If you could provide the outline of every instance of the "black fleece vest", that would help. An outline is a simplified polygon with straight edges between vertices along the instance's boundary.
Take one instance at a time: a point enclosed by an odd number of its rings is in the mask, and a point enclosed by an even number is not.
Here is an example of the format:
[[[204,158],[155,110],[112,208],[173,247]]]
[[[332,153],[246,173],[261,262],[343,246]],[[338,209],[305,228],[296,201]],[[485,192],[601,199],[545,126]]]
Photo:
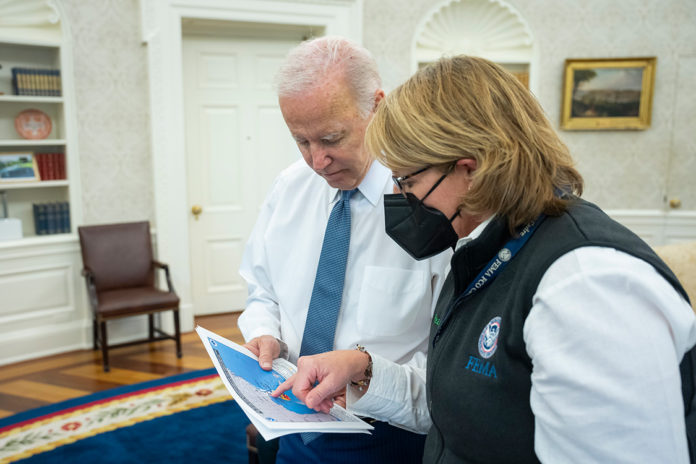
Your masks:
[[[523,341],[523,325],[532,305],[532,298],[544,273],[552,263],[565,253],[583,246],[601,246],[615,248],[648,262],[686,298],[685,292],[674,275],[649,246],[633,233],[610,218],[594,205],[579,199],[574,201],[567,212],[558,217],[547,217],[524,246],[491,283],[451,309],[449,319],[445,316],[447,309],[488,262],[511,237],[503,220],[494,219],[478,239],[460,248],[452,257],[452,270],[446,280],[435,311],[431,331],[427,371],[427,394],[433,425],[427,437],[424,456],[424,463],[524,463],[539,462],[534,451],[534,418],[529,403],[532,365]],[[484,330],[498,316],[500,320],[496,351],[488,358],[483,357],[479,348]],[[686,398],[692,398],[693,391],[683,392]],[[692,378],[691,363],[687,375]]]

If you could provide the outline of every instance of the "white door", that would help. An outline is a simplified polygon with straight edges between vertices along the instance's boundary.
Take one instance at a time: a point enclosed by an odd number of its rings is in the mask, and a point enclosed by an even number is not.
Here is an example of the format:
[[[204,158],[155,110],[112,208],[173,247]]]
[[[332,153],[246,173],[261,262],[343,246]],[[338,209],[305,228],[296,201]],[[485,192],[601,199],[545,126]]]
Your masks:
[[[298,41],[185,36],[183,42],[183,63],[188,197],[192,295],[195,316],[243,309],[246,297],[246,286],[238,273],[244,247],[262,203],[275,176],[300,156],[281,115],[272,81],[283,57]]]

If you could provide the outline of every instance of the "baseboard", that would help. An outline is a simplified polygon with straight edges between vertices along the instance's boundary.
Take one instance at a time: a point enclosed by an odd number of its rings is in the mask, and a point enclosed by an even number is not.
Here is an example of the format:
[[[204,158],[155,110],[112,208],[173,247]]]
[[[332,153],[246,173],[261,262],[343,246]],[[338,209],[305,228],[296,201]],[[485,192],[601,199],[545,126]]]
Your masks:
[[[69,323],[38,327],[4,334],[0,342],[0,366],[77,350],[93,349],[92,334],[92,324],[91,320],[74,321]],[[118,344],[144,338],[148,336],[146,316],[137,316],[129,318],[110,321],[107,324],[109,344]]]
[[[0,340],[0,365],[4,365],[76,350],[80,350],[91,346],[91,338],[87,341],[86,337],[88,328],[84,321],[73,321],[65,324],[56,324],[48,326],[39,326],[35,328],[5,333]]]
[[[696,211],[671,211],[649,210],[606,210],[607,214],[633,231],[649,244],[653,246],[689,241],[696,241]]]

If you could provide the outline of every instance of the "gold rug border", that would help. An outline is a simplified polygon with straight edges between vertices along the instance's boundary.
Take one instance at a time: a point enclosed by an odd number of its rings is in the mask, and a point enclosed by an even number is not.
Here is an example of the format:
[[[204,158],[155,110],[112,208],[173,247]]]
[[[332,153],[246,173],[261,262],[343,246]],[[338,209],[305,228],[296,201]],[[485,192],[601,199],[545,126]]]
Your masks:
[[[192,409],[196,407],[201,407],[234,399],[229,395],[225,396],[203,399],[199,402],[185,406],[178,406],[165,410],[146,414],[134,419],[132,418],[117,423],[113,423],[81,434],[77,434],[29,449],[0,460],[0,464],[5,464],[36,455],[79,440],[103,433],[126,427],[157,418]],[[31,423],[11,430],[4,434],[0,434],[0,437],[8,437],[28,430],[32,428],[41,426],[53,421],[60,421],[73,415],[86,413],[99,408],[104,408],[125,400],[127,398],[121,398],[84,408],[80,408],[67,413]],[[223,383],[219,377],[213,377],[170,387],[166,387],[141,394],[130,395],[128,399],[135,397],[139,399],[154,396],[168,390],[176,391],[178,389],[194,387],[204,383],[217,382]]]

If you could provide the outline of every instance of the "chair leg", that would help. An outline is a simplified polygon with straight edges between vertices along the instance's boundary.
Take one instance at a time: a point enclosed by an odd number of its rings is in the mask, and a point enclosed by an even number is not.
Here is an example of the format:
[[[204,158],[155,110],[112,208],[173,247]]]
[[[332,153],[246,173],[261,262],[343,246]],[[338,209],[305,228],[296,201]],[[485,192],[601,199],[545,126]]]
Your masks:
[[[148,318],[149,338],[151,340],[153,340],[155,336],[154,325],[154,315],[155,314],[152,313],[148,314]]]
[[[96,316],[94,316],[93,319],[93,350],[97,351],[98,347],[98,325]]]
[[[180,310],[176,309],[173,311],[174,315],[174,319],[175,337],[177,357],[180,358],[182,357],[181,343],[180,326],[179,315],[179,311]]]
[[[101,331],[101,346],[102,350],[103,366],[104,372],[109,372],[110,368],[108,358],[108,343],[106,325],[106,321],[102,320],[100,323]]]

